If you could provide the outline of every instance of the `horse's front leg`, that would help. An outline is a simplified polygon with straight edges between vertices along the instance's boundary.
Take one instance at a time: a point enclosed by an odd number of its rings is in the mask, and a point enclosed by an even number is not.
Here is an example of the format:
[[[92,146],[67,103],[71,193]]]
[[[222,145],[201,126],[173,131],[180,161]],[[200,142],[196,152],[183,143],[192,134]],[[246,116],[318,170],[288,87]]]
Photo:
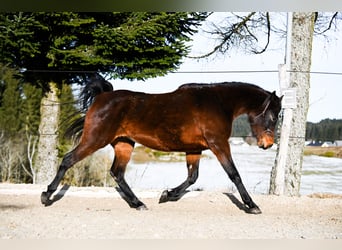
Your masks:
[[[118,185],[120,189],[122,198],[127,202],[129,206],[138,210],[146,210],[147,208],[144,203],[139,200],[133,192],[127,183],[124,177],[126,167],[130,159],[134,146],[134,142],[128,141],[123,142],[118,142],[113,145],[115,152],[115,156],[113,164],[111,168],[110,173]]]
[[[222,143],[221,145],[217,144],[211,145],[210,149],[212,150],[212,151],[217,157],[225,171],[228,175],[237,188],[244,203],[247,207],[246,213],[256,214],[260,214],[261,212],[260,208],[255,204],[250,196],[247,191],[243,183],[242,182],[240,175],[237,169],[236,168],[231,156],[230,147],[228,143]]]
[[[186,180],[180,185],[170,190],[164,190],[160,198],[159,203],[161,203],[169,201],[176,201],[180,199],[186,192],[186,189],[191,185],[195,183],[198,177],[198,171],[201,152],[197,153],[187,153],[186,156],[186,160],[188,172],[188,176]]]

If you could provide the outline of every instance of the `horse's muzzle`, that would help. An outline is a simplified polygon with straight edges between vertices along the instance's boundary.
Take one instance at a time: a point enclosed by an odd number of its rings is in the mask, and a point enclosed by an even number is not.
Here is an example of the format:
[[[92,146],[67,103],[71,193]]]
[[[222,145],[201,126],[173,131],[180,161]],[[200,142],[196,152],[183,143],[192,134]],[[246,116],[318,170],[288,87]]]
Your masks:
[[[273,144],[263,145],[265,144],[261,145],[258,145],[260,149],[261,148],[265,150],[273,146]]]
[[[263,149],[265,150],[273,146],[274,142],[274,135],[272,131],[268,130],[267,130],[263,132],[262,133],[260,137],[258,137],[257,142],[258,147]]]

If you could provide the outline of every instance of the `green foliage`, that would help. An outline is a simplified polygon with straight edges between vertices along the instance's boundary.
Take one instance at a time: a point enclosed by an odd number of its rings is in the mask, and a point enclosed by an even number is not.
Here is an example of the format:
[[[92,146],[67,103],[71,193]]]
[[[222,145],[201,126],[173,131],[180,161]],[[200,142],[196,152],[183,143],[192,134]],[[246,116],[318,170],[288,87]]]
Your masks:
[[[0,83],[1,88],[0,97],[0,130],[11,136],[18,136],[18,133],[25,132],[32,135],[38,135],[38,130],[40,118],[40,103],[42,96],[42,90],[32,85],[23,83],[16,78],[14,70],[8,68],[0,65]]]
[[[19,182],[32,182],[32,173],[28,170],[30,162],[28,158],[32,156],[35,145],[34,141],[37,137],[40,118],[40,102],[42,95],[42,90],[28,84],[25,84],[14,77],[15,72],[12,70],[0,65],[0,145],[0,180],[4,181]]]
[[[33,135],[38,135],[38,131],[40,119],[40,109],[39,109],[41,101],[42,95],[42,90],[39,88],[30,84],[24,84],[22,88],[21,113],[22,113],[21,118],[21,123],[23,127],[22,129],[24,129],[28,134]]]
[[[195,32],[190,25],[198,25],[197,20],[201,20],[202,17],[198,16],[190,21],[188,13],[148,13],[139,12],[135,13],[127,13],[120,26],[110,27],[105,24],[101,24],[95,32],[95,38],[98,45],[97,52],[110,61],[115,56],[115,63],[109,66],[110,71],[116,72],[114,76],[119,78],[142,79],[151,76],[158,76],[177,68],[181,62],[182,57],[186,56],[188,52],[188,48],[184,43],[190,39],[187,35]]]
[[[83,81],[84,73],[101,72],[114,78],[143,79],[163,75],[175,69],[180,65],[182,57],[186,56],[189,52],[186,42],[190,40],[189,36],[196,32],[196,28],[208,15],[204,13],[188,13],[184,12],[168,13],[127,12],[123,13],[75,13],[68,12],[52,13],[39,12],[41,13],[4,13],[0,15],[0,61],[14,68],[23,69],[23,75],[27,81],[41,83],[45,89],[49,81],[60,83],[64,80],[70,82]]]
[[[328,151],[322,154],[321,155],[321,156],[328,157],[335,157],[335,153],[331,151]]]
[[[306,140],[327,141],[329,141],[342,140],[342,120],[340,119],[325,119],[317,123],[313,123],[309,122],[307,123],[306,132]]]
[[[19,90],[20,86],[19,81],[12,77],[14,71],[4,67],[0,69],[1,75],[0,75],[2,86],[3,91],[1,95],[0,118],[0,130],[6,133],[10,137],[15,135],[20,129],[20,119],[18,119],[20,111],[20,92]]]
[[[67,129],[70,124],[78,117],[77,114],[76,102],[74,98],[73,92],[71,86],[67,84],[63,84],[61,88],[60,97],[59,99],[60,103],[60,107],[59,126],[58,133],[59,147],[58,145],[59,153],[59,157],[63,157],[70,149],[72,145],[72,142],[64,136]]]
[[[248,116],[246,115],[241,115],[235,119],[233,123],[232,136],[235,137],[245,137],[251,135],[251,128],[248,121]]]
[[[40,53],[40,45],[41,41],[38,40],[35,34],[43,28],[38,21],[37,22],[32,14],[16,13],[9,13],[5,14],[0,14],[0,40],[1,62],[5,64],[16,66],[20,66],[26,64],[36,56]]]
[[[306,140],[329,141],[342,140],[342,119],[325,119],[317,123],[307,122],[306,129]],[[243,115],[235,119],[233,125],[233,129],[232,136],[237,137],[244,137],[250,135],[251,131],[247,116]]]

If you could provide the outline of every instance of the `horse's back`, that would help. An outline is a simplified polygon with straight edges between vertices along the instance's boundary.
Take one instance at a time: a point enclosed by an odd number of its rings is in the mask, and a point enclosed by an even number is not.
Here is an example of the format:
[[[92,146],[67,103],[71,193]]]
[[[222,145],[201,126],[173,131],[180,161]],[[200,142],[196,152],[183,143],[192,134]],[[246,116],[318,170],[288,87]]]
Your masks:
[[[97,116],[101,115],[101,124],[96,123],[96,126],[103,126],[102,132],[107,131],[107,128],[112,128],[111,132],[115,138],[126,137],[132,140],[152,148],[167,151],[191,151],[195,149],[206,149],[206,143],[202,137],[202,131],[199,126],[200,119],[209,120],[199,113],[204,109],[198,104],[202,98],[198,96],[194,90],[179,89],[173,92],[162,94],[149,94],[124,90],[119,90],[98,95],[93,106],[89,111],[89,120],[93,115]]]

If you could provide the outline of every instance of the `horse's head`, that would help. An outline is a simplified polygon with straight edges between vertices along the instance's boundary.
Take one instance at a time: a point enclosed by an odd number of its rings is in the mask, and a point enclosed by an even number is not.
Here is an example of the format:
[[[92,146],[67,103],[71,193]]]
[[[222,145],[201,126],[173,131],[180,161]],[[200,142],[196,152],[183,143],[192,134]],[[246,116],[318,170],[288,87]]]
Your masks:
[[[275,126],[277,122],[279,113],[281,109],[281,101],[282,97],[277,97],[274,91],[266,98],[261,107],[254,112],[249,113],[249,122],[250,122],[253,135],[257,138],[257,145],[261,148],[266,149],[272,146],[274,142],[274,134]]]

